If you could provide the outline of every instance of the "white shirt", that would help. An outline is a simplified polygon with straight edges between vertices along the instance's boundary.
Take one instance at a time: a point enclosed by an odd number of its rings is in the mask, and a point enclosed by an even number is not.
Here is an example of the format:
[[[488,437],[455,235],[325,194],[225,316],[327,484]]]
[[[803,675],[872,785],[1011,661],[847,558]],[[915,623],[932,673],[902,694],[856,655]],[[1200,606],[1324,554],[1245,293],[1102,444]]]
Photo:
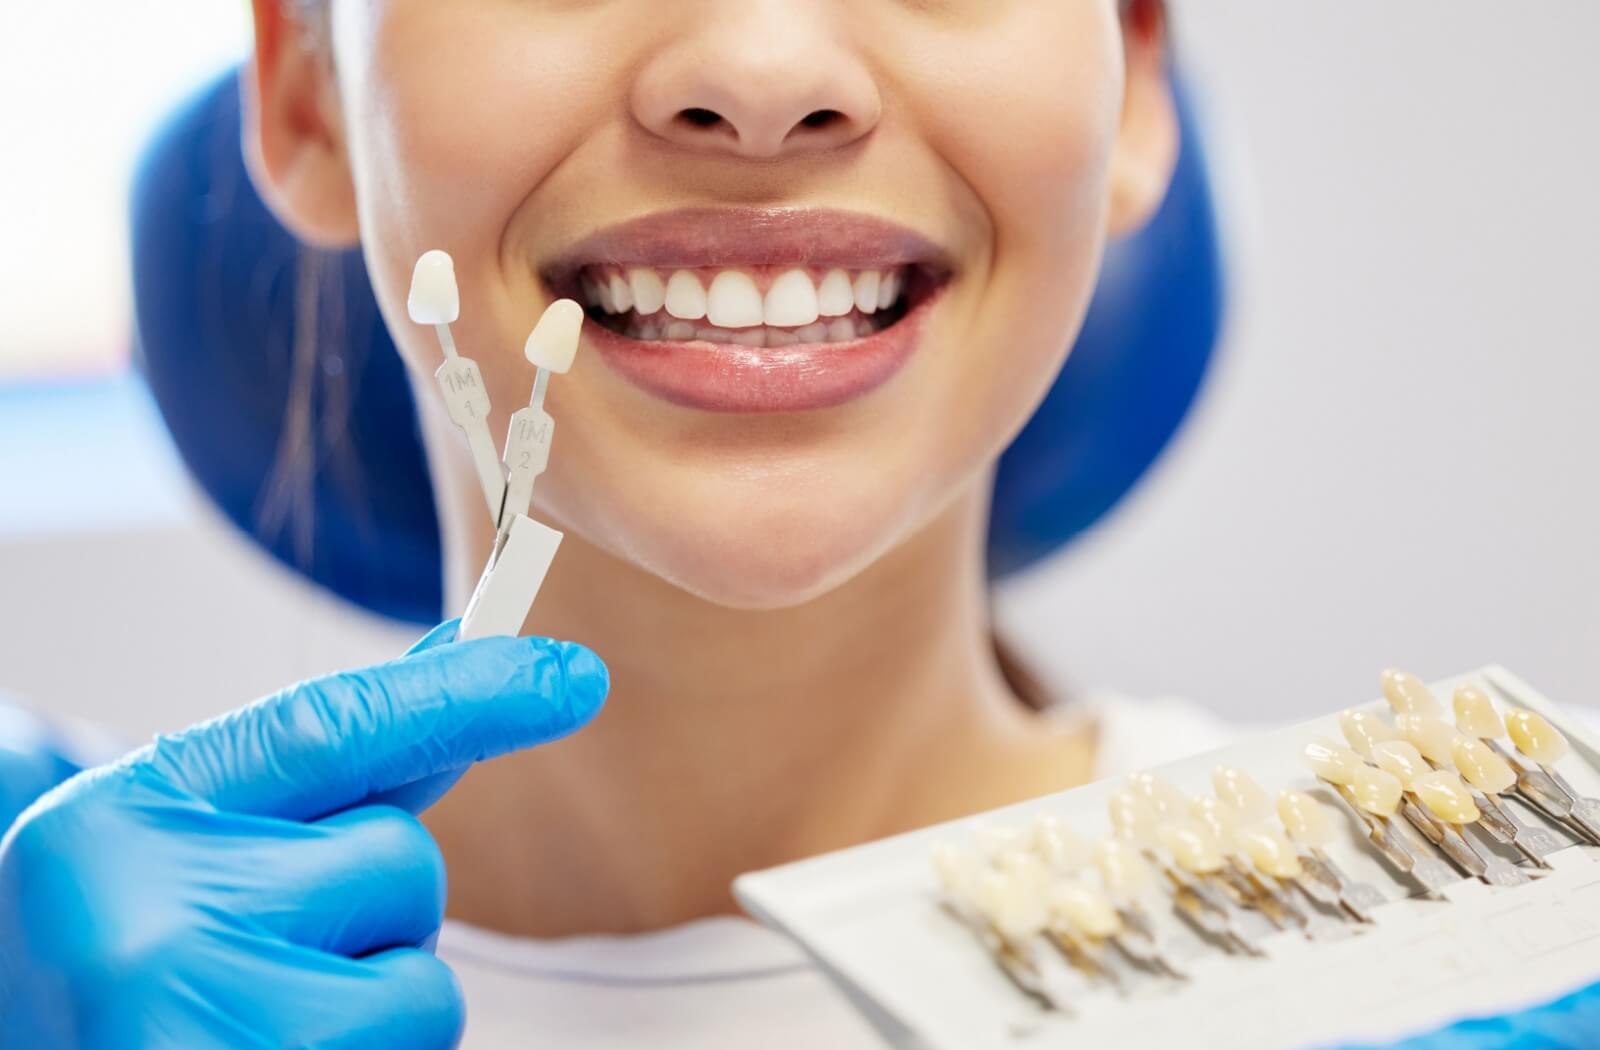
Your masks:
[[[460,978],[469,1006],[464,1050],[498,1050],[528,1047],[682,1050],[882,1050],[885,1043],[793,942],[748,920],[719,916],[648,934],[539,941],[496,934],[459,923],[449,923],[441,933],[438,952]],[[1225,743],[1230,735],[1221,721],[1191,703],[1095,697],[1073,705],[1070,712],[1099,720],[1097,777],[1112,776],[1160,764]]]

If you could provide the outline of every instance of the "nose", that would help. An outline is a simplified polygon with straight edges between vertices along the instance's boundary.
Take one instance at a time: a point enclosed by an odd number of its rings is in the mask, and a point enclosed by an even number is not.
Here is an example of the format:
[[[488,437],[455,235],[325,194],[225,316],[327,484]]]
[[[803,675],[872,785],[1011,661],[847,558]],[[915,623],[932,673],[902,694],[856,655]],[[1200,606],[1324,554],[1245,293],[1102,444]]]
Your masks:
[[[652,55],[635,78],[630,101],[637,122],[657,137],[684,147],[752,158],[769,158],[837,148],[857,140],[875,128],[883,109],[877,82],[859,56],[837,37],[829,11],[838,7],[810,0],[733,0],[710,5],[704,16],[683,19],[686,27]]]

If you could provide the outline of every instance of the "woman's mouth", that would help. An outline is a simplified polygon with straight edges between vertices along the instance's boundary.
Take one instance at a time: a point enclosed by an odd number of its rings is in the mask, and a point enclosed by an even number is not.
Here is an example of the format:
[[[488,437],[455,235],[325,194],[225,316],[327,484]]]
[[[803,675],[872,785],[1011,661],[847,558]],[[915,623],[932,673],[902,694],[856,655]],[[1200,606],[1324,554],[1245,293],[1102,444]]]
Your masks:
[[[680,406],[723,412],[781,412],[829,408],[866,395],[894,376],[920,344],[921,320],[948,280],[950,270],[939,253],[918,236],[880,220],[833,211],[720,209],[654,215],[589,239],[544,273],[554,293],[579,299],[591,317],[585,333],[609,365],[639,388]]]

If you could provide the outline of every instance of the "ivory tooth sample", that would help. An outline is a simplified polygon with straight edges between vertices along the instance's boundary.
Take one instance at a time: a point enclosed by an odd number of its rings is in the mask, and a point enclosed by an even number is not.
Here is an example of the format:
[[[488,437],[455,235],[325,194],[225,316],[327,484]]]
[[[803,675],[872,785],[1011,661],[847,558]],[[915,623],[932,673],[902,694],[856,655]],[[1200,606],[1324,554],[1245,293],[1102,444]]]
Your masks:
[[[1049,912],[1044,902],[1030,887],[1001,871],[990,867],[979,874],[972,888],[972,908],[983,924],[982,937],[996,963],[1018,988],[1058,1011],[1071,1014],[1070,1008],[1061,996],[1048,987],[1034,946],[1049,924]]]
[[[1409,787],[1414,780],[1433,769],[1416,747],[1404,740],[1389,740],[1381,742],[1373,748],[1372,757],[1378,768],[1394,776],[1403,787]]]
[[[1570,748],[1563,734],[1543,716],[1529,709],[1512,708],[1505,715],[1506,729],[1517,751],[1536,764],[1549,781],[1548,785],[1525,776],[1519,778],[1519,785],[1528,793],[1536,795],[1552,786],[1556,789],[1554,800],[1565,808],[1564,814],[1591,842],[1600,843],[1600,801],[1579,795],[1554,767],[1569,753]]]
[[[1416,676],[1401,670],[1389,669],[1382,672],[1380,681],[1384,697],[1396,715],[1425,715],[1437,718],[1443,714],[1443,708],[1427,686]]]
[[[1452,747],[1457,733],[1452,726],[1436,716],[1424,714],[1410,714],[1397,717],[1397,725],[1406,739],[1433,765],[1448,767],[1452,762]]]
[[[1551,867],[1544,857],[1561,847],[1559,841],[1545,829],[1530,827],[1519,820],[1499,801],[1498,797],[1516,788],[1518,775],[1503,755],[1476,735],[1463,735],[1456,738],[1452,747],[1454,765],[1468,785],[1480,794],[1477,803],[1482,811],[1482,825],[1499,840],[1512,846],[1533,863],[1542,868]]]
[[[1335,837],[1335,829],[1324,808],[1311,795],[1285,788],[1279,795],[1276,808],[1281,822],[1292,841],[1305,850],[1308,871],[1314,879],[1329,887],[1337,896],[1339,904],[1353,917],[1363,922],[1373,922],[1368,910],[1385,902],[1385,898],[1371,886],[1351,881],[1326,853],[1326,847]]]
[[[1351,787],[1364,763],[1360,756],[1349,749],[1325,740],[1315,740],[1304,749],[1304,757],[1308,765],[1317,776],[1328,783],[1343,788]]]
[[[1447,770],[1436,770],[1414,778],[1407,789],[1422,805],[1440,829],[1443,837],[1439,844],[1446,854],[1467,872],[1491,884],[1507,886],[1521,885],[1529,881],[1526,875],[1496,855],[1476,849],[1466,838],[1463,827],[1480,821],[1482,814],[1471,792],[1454,772]]]
[[[1125,926],[1134,936],[1123,936],[1117,946],[1131,957],[1162,970],[1174,977],[1186,979],[1186,975],[1169,960],[1155,939],[1155,932],[1145,902],[1156,890],[1155,874],[1138,848],[1121,839],[1109,838],[1097,842],[1093,850],[1094,865]]]
[[[1161,825],[1156,833],[1157,841],[1168,857],[1159,865],[1173,888],[1173,899],[1180,914],[1197,928],[1232,948],[1254,954],[1259,952],[1236,931],[1226,894],[1217,887],[1217,876],[1225,864],[1222,850],[1207,828],[1192,820],[1185,819]]]
[[[1060,818],[1052,814],[1038,814],[1030,828],[1029,844],[1032,851],[1048,868],[1057,873],[1069,873],[1079,870],[1088,863],[1089,857],[1086,845]]]
[[[1188,809],[1191,817],[1206,828],[1221,848],[1227,863],[1220,877],[1236,903],[1262,911],[1274,925],[1282,928],[1287,918],[1304,927],[1305,918],[1283,894],[1278,886],[1259,877],[1237,847],[1239,835],[1246,823],[1243,814],[1230,802],[1214,797],[1201,797],[1193,799]]]
[[[1500,717],[1488,695],[1474,685],[1463,685],[1456,690],[1452,699],[1452,705],[1458,730],[1467,736],[1483,740],[1496,739],[1504,735],[1505,729]]]
[[[1213,788],[1217,797],[1233,806],[1244,822],[1255,822],[1270,818],[1273,808],[1271,797],[1248,773],[1235,767],[1220,765],[1213,770],[1212,779]]]
[[[1371,712],[1353,708],[1342,713],[1340,717],[1341,732],[1352,749],[1364,758],[1371,758],[1374,745],[1381,742],[1402,739],[1401,734],[1395,727]]]
[[[1069,961],[1091,977],[1105,979],[1121,991],[1124,985],[1115,968],[1109,964],[1105,951],[1107,945],[1116,946],[1124,929],[1119,913],[1103,895],[1077,880],[1067,879],[1056,882],[1049,890],[1046,898],[1050,917],[1048,933],[1052,941]]]
[[[1426,847],[1401,833],[1394,822],[1403,801],[1403,789],[1399,780],[1391,774],[1356,760],[1354,771],[1348,784],[1340,786],[1342,795],[1367,822],[1370,840],[1396,867],[1418,879],[1429,896],[1438,897],[1441,887],[1457,880],[1454,874],[1443,862],[1420,853]],[[1344,748],[1344,755],[1336,755],[1340,769],[1356,756]]]

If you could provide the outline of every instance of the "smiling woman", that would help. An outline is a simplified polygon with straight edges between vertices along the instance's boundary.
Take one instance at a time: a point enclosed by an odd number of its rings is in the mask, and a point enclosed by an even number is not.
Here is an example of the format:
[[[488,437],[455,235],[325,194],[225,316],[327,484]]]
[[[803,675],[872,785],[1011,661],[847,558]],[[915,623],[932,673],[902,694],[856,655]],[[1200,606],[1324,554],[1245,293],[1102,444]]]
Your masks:
[[[432,331],[409,323],[405,305],[415,260],[434,248],[452,256],[461,294],[456,337],[478,362],[491,402],[506,407],[527,397],[523,336],[557,297],[584,302],[583,352],[547,398],[562,431],[535,512],[568,535],[524,634],[577,639],[607,662],[610,702],[582,734],[477,767],[429,812],[430,839],[397,829],[390,847],[434,889],[385,944],[412,945],[439,905],[431,842],[450,871],[450,924],[439,949],[467,986],[474,1044],[520,1044],[531,1030],[553,1045],[715,1044],[869,1045],[867,1029],[786,944],[736,918],[728,886],[738,873],[1067,787],[1128,758],[1119,726],[1136,708],[1053,713],[1051,693],[1003,657],[989,624],[985,545],[994,464],[1051,386],[1083,320],[1108,238],[1138,230],[1163,198],[1177,146],[1160,5],[1112,3],[691,0],[662,21],[649,0],[602,3],[384,0],[319,6],[255,0],[256,51],[245,81],[245,140],[254,182],[280,219],[314,250],[360,248],[379,305],[420,395],[440,360]],[[391,803],[395,765],[380,749],[352,760],[347,733],[449,705],[450,668],[474,659],[521,712],[583,682],[584,710],[561,709],[568,728],[592,714],[603,677],[587,650],[558,649],[562,664],[528,663],[534,649],[451,647],[446,629],[391,673],[286,694],[250,717],[291,733],[290,750],[337,743],[348,783],[371,783]],[[349,789],[320,810],[305,784],[273,785],[272,760],[231,761],[234,720],[152,755],[159,787],[205,781],[200,799],[226,812],[240,794],[282,819],[390,820]],[[443,538],[448,606],[461,608],[493,541],[466,448],[436,400],[418,398]],[[404,768],[454,775],[453,754],[406,739]],[[418,1009],[437,1033],[452,1022],[432,968]],[[151,856],[187,858],[193,842],[177,827],[140,845]],[[76,806],[128,806],[79,796],[25,841],[56,841]],[[288,909],[290,925],[315,934],[338,909]],[[1166,711],[1162,728],[1196,744],[1205,721]],[[302,702],[339,716],[295,737]],[[289,1017],[264,986],[245,1014]],[[534,742],[490,732],[480,758]],[[182,883],[180,916],[214,912]],[[193,1005],[155,997],[146,1016]],[[352,692],[368,706],[352,715],[334,702]],[[334,875],[308,884],[329,894],[348,881]]]

